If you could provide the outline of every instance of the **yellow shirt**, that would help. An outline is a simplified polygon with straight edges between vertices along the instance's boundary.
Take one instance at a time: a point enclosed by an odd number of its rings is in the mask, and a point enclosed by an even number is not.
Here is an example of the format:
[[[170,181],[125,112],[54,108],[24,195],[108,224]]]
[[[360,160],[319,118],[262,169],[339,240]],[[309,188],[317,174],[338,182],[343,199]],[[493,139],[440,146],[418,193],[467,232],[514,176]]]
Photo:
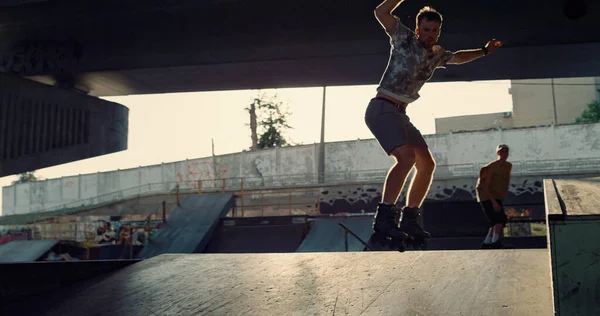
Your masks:
[[[493,199],[498,199],[502,201],[505,199],[509,188],[510,179],[510,175],[512,167],[511,163],[506,161],[496,160],[483,167],[480,171],[480,175],[476,187],[478,201],[483,201],[491,199],[486,194],[482,187],[483,183],[483,175],[486,170],[489,170],[491,175],[490,190]]]

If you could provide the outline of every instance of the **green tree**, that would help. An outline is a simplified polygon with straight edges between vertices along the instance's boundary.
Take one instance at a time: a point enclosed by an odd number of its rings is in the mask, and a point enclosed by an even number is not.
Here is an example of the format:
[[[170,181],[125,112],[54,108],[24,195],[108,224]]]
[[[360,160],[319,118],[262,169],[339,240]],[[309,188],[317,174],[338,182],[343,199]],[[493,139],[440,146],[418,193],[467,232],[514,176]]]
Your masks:
[[[284,103],[278,99],[277,95],[268,96],[267,94],[263,93],[255,97],[253,101],[246,109],[250,116],[251,139],[252,143],[251,150],[278,147],[282,147],[290,144],[288,139],[284,135],[285,131],[293,128],[287,123],[288,117],[291,114]]]
[[[596,101],[594,101],[590,103],[589,102],[588,106],[576,120],[576,123],[596,123],[600,122],[600,103]]]
[[[30,171],[32,172],[27,172],[21,173],[18,177],[18,179],[12,182],[13,186],[15,184],[27,183],[30,182],[34,182],[40,180],[34,173],[36,171]]]

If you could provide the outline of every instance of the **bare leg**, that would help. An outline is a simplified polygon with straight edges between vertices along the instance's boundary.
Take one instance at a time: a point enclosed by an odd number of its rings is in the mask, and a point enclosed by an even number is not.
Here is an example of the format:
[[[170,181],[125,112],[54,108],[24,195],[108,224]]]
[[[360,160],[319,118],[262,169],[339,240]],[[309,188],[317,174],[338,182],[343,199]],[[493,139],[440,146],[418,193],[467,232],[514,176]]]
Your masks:
[[[402,146],[394,149],[390,154],[396,159],[396,163],[389,169],[383,188],[383,203],[395,204],[404,185],[407,176],[415,163],[415,155],[413,149],[409,146]]]
[[[418,147],[414,147],[416,173],[411,182],[407,202],[407,207],[415,207],[420,208],[430,188],[435,168],[435,162],[429,150],[426,146],[420,146]]]

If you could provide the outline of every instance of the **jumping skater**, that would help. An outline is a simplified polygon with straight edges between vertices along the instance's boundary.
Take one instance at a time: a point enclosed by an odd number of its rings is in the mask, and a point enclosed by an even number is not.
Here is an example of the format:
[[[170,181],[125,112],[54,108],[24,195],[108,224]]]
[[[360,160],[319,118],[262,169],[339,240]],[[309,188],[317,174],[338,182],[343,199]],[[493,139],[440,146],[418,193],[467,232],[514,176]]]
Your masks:
[[[507,217],[503,209],[503,202],[508,192],[512,168],[512,164],[507,161],[509,153],[509,146],[502,144],[496,148],[497,160],[489,163],[480,170],[480,175],[476,185],[477,199],[490,224],[488,233],[482,245],[482,249],[495,248],[502,248],[503,246],[501,241],[502,231],[507,221]]]
[[[482,48],[450,52],[435,44],[440,36],[442,24],[442,15],[431,7],[423,7],[416,16],[416,28],[414,32],[407,27],[392,13],[403,0],[385,0],[374,11],[376,18],[389,37],[391,48],[389,60],[378,87],[376,97],[370,100],[365,113],[366,124],[385,152],[395,158],[396,162],[390,169],[384,182],[382,201],[378,204],[373,226],[372,239],[390,241],[402,252],[405,241],[411,241],[415,247],[422,248],[430,234],[423,228],[420,208],[431,184],[435,162],[421,133],[411,122],[406,113],[407,106],[419,98],[419,91],[426,81],[430,79],[436,68],[451,64],[463,64],[492,53],[503,44],[499,41],[494,39],[486,43]],[[399,210],[395,206],[408,174],[414,165],[417,171],[410,184],[405,207]]]

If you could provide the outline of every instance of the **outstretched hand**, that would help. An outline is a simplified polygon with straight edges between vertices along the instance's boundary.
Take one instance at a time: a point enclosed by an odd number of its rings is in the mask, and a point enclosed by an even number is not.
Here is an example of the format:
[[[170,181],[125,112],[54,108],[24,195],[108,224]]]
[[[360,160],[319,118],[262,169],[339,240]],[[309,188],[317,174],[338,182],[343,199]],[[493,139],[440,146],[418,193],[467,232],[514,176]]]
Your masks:
[[[491,54],[492,53],[498,48],[499,48],[503,46],[503,43],[499,40],[493,39],[489,41],[488,41],[485,46],[487,50],[487,54]]]

